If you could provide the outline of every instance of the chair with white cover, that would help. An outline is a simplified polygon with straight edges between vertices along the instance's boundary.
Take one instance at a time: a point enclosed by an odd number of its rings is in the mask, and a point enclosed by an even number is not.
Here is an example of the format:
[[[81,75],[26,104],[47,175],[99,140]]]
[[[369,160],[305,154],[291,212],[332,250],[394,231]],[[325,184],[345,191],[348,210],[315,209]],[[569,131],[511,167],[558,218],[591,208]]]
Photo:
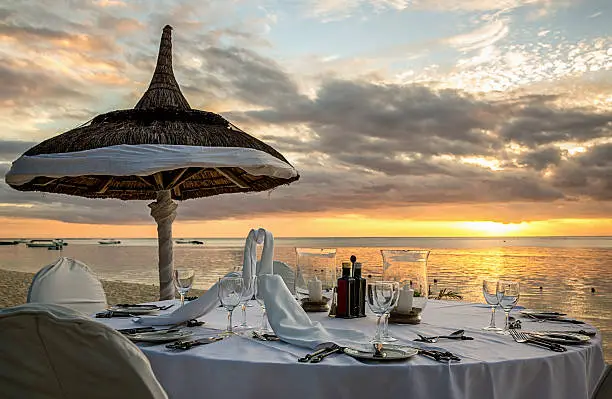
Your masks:
[[[70,399],[134,398],[167,399],[167,395],[155,377],[147,358],[133,343],[116,331],[71,309],[57,305],[32,303],[0,310],[0,394],[1,398],[53,399],[57,398]]]
[[[612,366],[608,364],[605,369],[597,386],[591,399],[612,399]]]
[[[282,261],[274,260],[273,263],[273,274],[280,275],[290,292],[294,293],[295,272],[289,265]],[[258,266],[260,261],[257,261]]]
[[[70,258],[62,257],[53,263],[44,267],[34,276],[28,292],[27,303],[41,303],[62,305],[83,313],[90,315],[105,309],[107,305],[106,295],[100,281],[84,263]]]
[[[294,289],[295,273],[291,267],[285,263],[281,261],[273,260],[273,274],[280,275],[283,280],[291,293],[294,293]]]

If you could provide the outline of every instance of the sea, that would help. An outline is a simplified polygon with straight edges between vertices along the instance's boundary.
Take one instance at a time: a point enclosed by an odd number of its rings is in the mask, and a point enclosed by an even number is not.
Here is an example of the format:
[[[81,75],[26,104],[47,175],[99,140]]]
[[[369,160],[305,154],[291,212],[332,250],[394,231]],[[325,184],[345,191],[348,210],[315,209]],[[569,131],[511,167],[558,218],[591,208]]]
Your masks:
[[[605,356],[608,362],[612,361],[612,237],[446,238],[331,238],[325,238],[275,238],[275,259],[283,261],[292,267],[296,266],[296,248],[335,248],[337,266],[354,254],[363,265],[365,275],[374,272],[382,267],[381,249],[424,249],[431,250],[427,265],[429,283],[437,279],[437,286],[459,293],[464,301],[483,303],[482,279],[512,279],[520,282],[520,294],[519,305],[529,308],[553,310],[567,313],[569,317],[586,321],[599,329],[603,335]],[[157,262],[157,239],[120,239],[120,245],[100,245],[97,239],[68,238],[66,247],[61,251],[51,251],[44,248],[28,248],[23,244],[12,246],[0,246],[0,269],[34,272],[62,256],[72,257],[85,263],[103,279],[150,284],[158,283]],[[241,268],[244,244],[244,239],[194,238],[187,239],[204,241],[204,245],[188,244],[174,244],[174,267],[193,268],[196,272],[194,288],[206,289],[227,272]]]

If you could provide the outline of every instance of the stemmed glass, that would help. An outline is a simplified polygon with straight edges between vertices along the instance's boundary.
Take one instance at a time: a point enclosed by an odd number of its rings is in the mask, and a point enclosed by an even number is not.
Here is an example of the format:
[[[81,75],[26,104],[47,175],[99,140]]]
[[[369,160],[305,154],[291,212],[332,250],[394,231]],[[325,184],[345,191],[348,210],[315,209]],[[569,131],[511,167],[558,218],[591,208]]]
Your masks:
[[[502,329],[495,326],[495,315],[496,309],[499,304],[499,298],[497,292],[498,282],[490,280],[483,280],[483,294],[486,302],[491,308],[491,317],[489,325],[487,327],[483,327],[483,330],[500,332]]]
[[[190,269],[175,269],[173,275],[173,279],[176,290],[179,292],[180,296],[181,306],[183,306],[186,293],[189,291],[192,286],[194,278],[194,271]]]
[[[499,300],[500,305],[504,311],[505,315],[505,323],[504,330],[500,333],[506,335],[510,334],[509,327],[509,314],[513,307],[517,304],[520,294],[520,290],[519,283],[514,281],[498,281],[497,286],[497,296]]]
[[[384,341],[382,336],[381,319],[384,314],[391,309],[395,296],[399,295],[399,283],[387,281],[379,281],[367,284],[367,290],[366,300],[371,311],[377,315],[377,327],[375,337],[369,342],[377,344],[382,344]]]
[[[244,281],[242,277],[223,277],[219,279],[218,294],[219,299],[222,305],[228,312],[228,319],[227,330],[222,334],[227,335],[233,335],[234,333],[232,329],[232,312],[240,303],[242,301],[244,288]]]
[[[382,337],[384,342],[385,343],[398,341],[398,339],[390,335],[389,330],[389,319],[391,311],[397,306],[399,299],[400,292],[399,287],[399,283],[395,283],[398,284],[398,289],[394,293],[394,297],[393,301],[391,305],[384,315],[384,321]]]
[[[247,323],[246,312],[247,304],[252,298],[254,294],[255,277],[253,277],[248,280],[246,286],[245,284],[240,303],[242,314],[242,321],[238,328],[243,329],[248,329],[253,328]]]
[[[270,333],[270,330],[268,326],[267,319],[267,315],[264,301],[263,292],[260,288],[260,281],[259,277],[255,277],[254,284],[254,297],[257,302],[260,306],[262,311],[262,318],[260,328],[257,332],[264,334],[266,333]]]

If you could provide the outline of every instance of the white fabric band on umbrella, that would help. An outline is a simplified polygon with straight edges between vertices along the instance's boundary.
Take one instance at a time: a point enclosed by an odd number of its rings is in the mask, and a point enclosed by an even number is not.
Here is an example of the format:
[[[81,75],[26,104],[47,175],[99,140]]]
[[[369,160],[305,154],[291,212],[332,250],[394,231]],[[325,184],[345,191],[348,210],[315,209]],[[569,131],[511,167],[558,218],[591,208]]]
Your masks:
[[[130,175],[145,176],[172,169],[191,167],[237,167],[252,175],[277,177],[287,179],[297,175],[297,171],[289,164],[265,152],[256,149],[235,147],[211,147],[175,145],[141,144],[139,145],[119,145],[75,152],[22,156],[13,163],[11,169],[6,175],[6,183],[13,185],[24,185],[39,176],[55,178],[72,176],[95,175],[125,176]]]

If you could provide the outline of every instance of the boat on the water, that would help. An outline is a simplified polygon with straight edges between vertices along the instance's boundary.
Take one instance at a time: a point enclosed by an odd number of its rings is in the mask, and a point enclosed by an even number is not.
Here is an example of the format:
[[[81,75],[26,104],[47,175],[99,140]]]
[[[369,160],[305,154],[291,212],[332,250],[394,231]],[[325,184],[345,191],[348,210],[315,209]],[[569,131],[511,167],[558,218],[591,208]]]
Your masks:
[[[13,241],[0,241],[0,245],[15,245],[19,244],[19,241],[15,241],[17,240]]]
[[[203,245],[204,243],[203,241],[195,240],[177,239],[175,242],[178,244],[188,244],[199,245]]]
[[[106,240],[102,240],[98,241],[99,244],[104,245],[114,245],[119,244],[122,242],[119,240],[112,239],[108,239]]]
[[[56,247],[60,247],[58,249],[68,244],[63,242],[63,240],[32,240],[26,244],[27,247],[36,248],[43,248],[56,249]]]

